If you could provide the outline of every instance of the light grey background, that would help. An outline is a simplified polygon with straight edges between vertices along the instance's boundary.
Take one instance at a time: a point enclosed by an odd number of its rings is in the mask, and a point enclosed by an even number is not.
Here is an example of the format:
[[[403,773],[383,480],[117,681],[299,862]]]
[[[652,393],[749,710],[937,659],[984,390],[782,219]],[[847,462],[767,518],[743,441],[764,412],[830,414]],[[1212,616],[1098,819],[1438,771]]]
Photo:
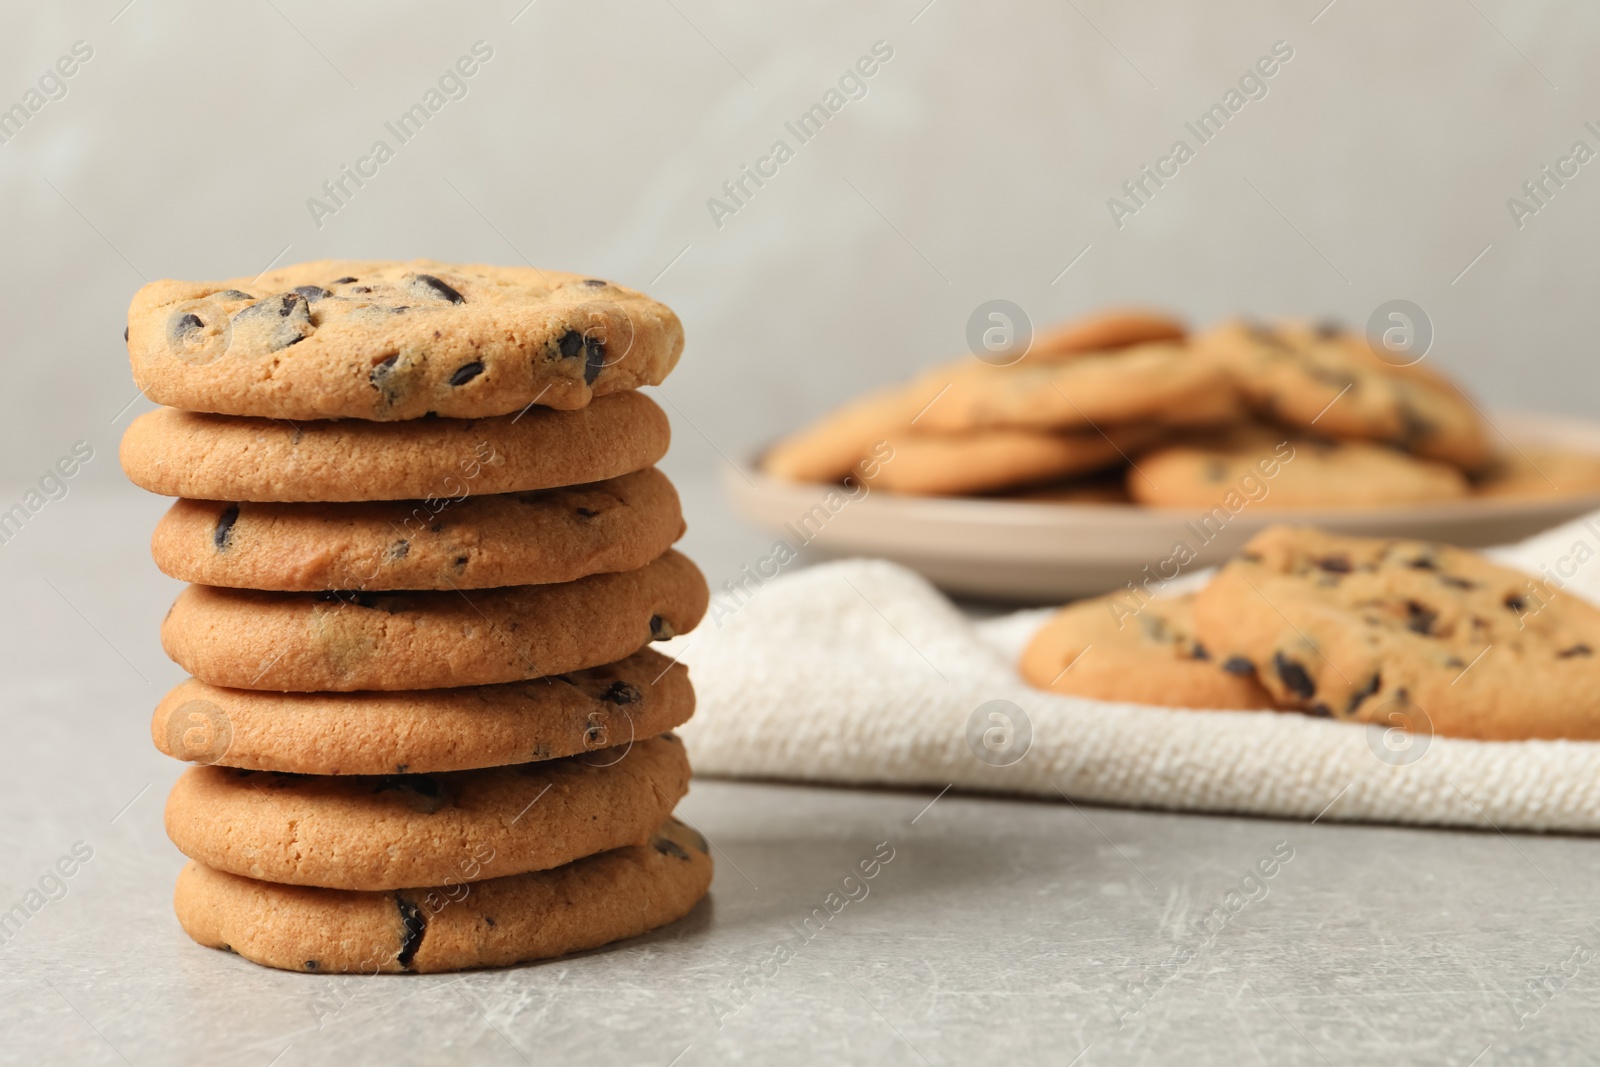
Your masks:
[[[1519,231],[1505,201],[1600,122],[1599,7],[1503,0],[1244,2],[768,2],[513,0],[493,5],[107,2],[0,9],[0,108],[10,107],[79,39],[95,54],[0,152],[0,314],[4,321],[0,510],[81,439],[96,458],[0,552],[10,607],[0,623],[0,708],[11,730],[0,756],[0,907],[15,901],[75,839],[93,842],[97,857],[0,957],[0,1032],[28,1034],[29,1060],[235,1063],[469,1059],[520,1062],[549,1043],[607,1060],[714,1062],[770,1041],[796,1061],[815,1046],[844,1061],[959,1063],[1046,1046],[1054,1059],[1111,1062],[1547,1062],[1593,1054],[1596,989],[1588,970],[1521,1030],[1517,992],[1592,936],[1593,843],[1110,812],[950,797],[913,825],[928,797],[706,784],[686,807],[722,849],[713,905],[659,943],[471,980],[477,1015],[404,981],[319,1032],[300,982],[194,949],[170,925],[166,895],[179,861],[160,831],[160,799],[179,769],[148,744],[148,708],[181,673],[161,656],[155,630],[176,585],[155,573],[143,546],[165,503],[126,487],[114,462],[117,437],[140,409],[120,339],[127,300],[146,278],[251,275],[272,263],[332,256],[522,262],[609,276],[668,301],[686,322],[688,350],[662,394],[677,434],[666,466],[684,493],[692,531],[684,544],[716,584],[766,548],[723,507],[714,483],[722,462],[868,386],[959,351],[972,308],[1003,296],[1043,322],[1117,300],[1164,304],[1200,322],[1240,310],[1364,319],[1379,302],[1406,297],[1427,309],[1437,333],[1433,356],[1490,404],[1598,415],[1592,321],[1600,163],[1591,163]],[[703,1003],[828,886],[824,869],[889,836],[907,851],[869,914],[719,1032]],[[1124,1032],[1106,1023],[1109,992],[1171,955],[1180,904],[1209,901],[1280,835],[1303,849],[1302,871]],[[1105,203],[1281,39],[1295,58],[1120,231]],[[479,39],[495,50],[468,87],[319,229],[305,201],[361,155]],[[879,40],[895,55],[805,146],[784,129]],[[797,152],[719,229],[705,202],[783,137]]]

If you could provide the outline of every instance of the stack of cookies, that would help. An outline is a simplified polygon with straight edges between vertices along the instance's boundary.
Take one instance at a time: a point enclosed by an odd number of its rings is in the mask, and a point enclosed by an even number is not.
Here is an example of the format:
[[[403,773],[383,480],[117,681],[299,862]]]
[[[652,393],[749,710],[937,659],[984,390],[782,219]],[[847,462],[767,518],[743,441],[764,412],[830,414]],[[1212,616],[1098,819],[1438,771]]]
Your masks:
[[[1532,577],[1462,548],[1413,540],[1336,535],[1307,527],[1275,526],[1260,532],[1197,593],[1159,599],[1137,590],[1078,602],[1063,609],[1034,636],[1018,667],[1035,686],[1103,700],[1204,709],[1276,709],[1418,733],[1488,740],[1600,739],[1600,608],[1564,590],[1553,576]]]
[[[136,381],[162,407],[134,421],[122,442],[122,467],[137,485],[178,500],[157,527],[152,550],[163,572],[189,582],[161,625],[164,649],[192,676],[164,698],[152,722],[155,744],[170,756],[191,762],[166,804],[167,833],[191,861],[178,877],[178,920],[195,940],[273,967],[306,971],[442,971],[553,956],[639,934],[684,916],[707,891],[713,870],[705,840],[670,816],[691,774],[674,729],[691,716],[695,698],[685,669],[646,646],[694,627],[708,604],[702,574],[672,547],[685,529],[674,487],[653,466],[669,447],[667,417],[638,387],[660,383],[680,356],[683,330],[671,310],[630,289],[574,274],[422,262],[313,262],[223,283],[153,282],[131,304],[127,341]]]
[[[1153,312],[1106,312],[1043,334],[1004,366],[969,358],[935,367],[910,381],[876,391],[777,444],[764,459],[765,471],[783,480],[826,483],[855,478],[892,492],[925,495],[996,495],[1038,501],[1209,509],[1230,491],[1273,508],[1360,507],[1441,502],[1477,495],[1500,498],[1600,492],[1600,457],[1528,445],[1496,454],[1479,410],[1455,385],[1428,365],[1374,350],[1364,338],[1332,324],[1225,322],[1191,339],[1178,321]]]

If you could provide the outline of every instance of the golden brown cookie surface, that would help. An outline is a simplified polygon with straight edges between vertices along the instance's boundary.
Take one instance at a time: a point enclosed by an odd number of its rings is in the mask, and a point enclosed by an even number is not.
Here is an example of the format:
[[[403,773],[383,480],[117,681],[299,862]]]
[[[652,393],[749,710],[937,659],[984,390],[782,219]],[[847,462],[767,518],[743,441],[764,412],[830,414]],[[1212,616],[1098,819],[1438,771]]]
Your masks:
[[[1544,738],[1600,739],[1600,610],[1547,582],[1496,564],[1464,549],[1418,541],[1339,536],[1307,528],[1275,526],[1258,535],[1195,597],[1195,632],[1221,662],[1253,667],[1276,702],[1317,714],[1378,724],[1415,723],[1417,731],[1488,740]]]
[[[643,649],[616,663],[566,674],[488,686],[392,692],[280,693],[221,688],[190,678],[169,692],[156,707],[150,728],[157,749],[174,758],[209,765],[316,775],[370,775],[445,772],[564,757],[621,745],[677,728],[694,713],[694,695],[687,668],[652,650]]]
[[[471,881],[559,866],[608,849],[645,842],[688,789],[690,768],[681,743],[671,734],[640,739],[629,745],[565,759],[429,775],[315,776],[255,772],[217,766],[189,768],[167,798],[166,831],[180,851],[214,869],[281,884],[364,890],[380,890]]]
[[[1387,446],[1360,441],[1319,440],[1265,427],[1246,427],[1157,448],[1138,457],[1127,477],[1128,492],[1138,503],[1159,507],[1209,508],[1222,505],[1233,512],[1236,499],[1264,508],[1353,507],[1416,504],[1464,498],[1468,493],[1468,483],[1457,467],[1416,457]]]
[[[498,966],[558,956],[644,933],[685,916],[708,891],[714,867],[704,837],[675,820],[668,820],[643,844],[614,849],[554,869],[414,890],[371,892],[278,885],[222,872],[191,861],[180,874],[173,902],[181,925],[198,944],[234,951],[255,963],[282,969],[316,973],[438,972]]]
[[[1481,468],[1490,458],[1489,438],[1483,420],[1462,393],[1440,376],[1420,366],[1398,367],[1384,361],[1358,339],[1330,327],[1321,330],[1291,324],[1279,327],[1236,320],[1213,329],[1196,339],[1196,354],[1218,360],[1232,371],[1237,386],[1258,415],[1265,419],[1329,436],[1386,443],[1420,456],[1452,463],[1470,472]]]
[[[514,494],[469,495],[459,500],[301,504],[177,500],[158,525],[151,543],[155,562],[167,575],[198,584],[278,591],[470,589],[573,581],[591,574],[637,569],[663,554],[682,534],[684,525],[677,494],[668,479],[654,467],[601,482]]]
[[[1102,700],[1203,709],[1267,709],[1275,705],[1250,672],[1230,673],[1194,635],[1193,596],[1148,600],[1141,605],[1130,597],[1113,595],[1073,603],[1062,609],[1037,632],[1019,661],[1022,677],[1039,688]]]
[[[301,420],[340,418],[403,420],[429,415],[474,418],[511,414],[535,403],[562,410],[583,407],[591,398],[662,382],[683,350],[683,327],[670,309],[629,288],[603,280],[534,268],[451,264],[432,261],[324,261],[285,266],[256,277],[204,282],[165,280],[150,283],[136,293],[128,312],[128,348],[135,380],[152,401],[199,412]]]
[[[136,418],[123,436],[119,456],[125,473],[137,486],[160,495],[224,501],[321,502],[465,499],[467,495],[518,492],[599,481],[650,467],[667,452],[671,431],[664,412],[642,393],[626,392],[598,399],[578,412],[532,408],[523,415],[477,420],[421,419],[399,424],[354,420],[309,422],[199,414],[162,407]]]
[[[380,593],[282,593],[190,586],[180,594],[160,629],[163,646],[173,660],[200,680],[224,687],[299,692],[426,689],[511,682],[594,667],[624,658],[649,643],[692,630],[704,614],[710,596],[703,575],[685,556],[672,550],[636,571],[596,575],[566,583],[481,590]]]

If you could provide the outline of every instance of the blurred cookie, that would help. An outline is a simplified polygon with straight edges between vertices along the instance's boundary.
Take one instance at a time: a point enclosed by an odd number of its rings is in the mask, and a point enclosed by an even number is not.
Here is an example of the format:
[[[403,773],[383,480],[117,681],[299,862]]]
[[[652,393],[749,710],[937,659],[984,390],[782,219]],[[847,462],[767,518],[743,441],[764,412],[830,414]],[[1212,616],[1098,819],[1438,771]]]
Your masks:
[[[1186,348],[1169,344],[1149,344],[1110,353],[1091,354],[1063,361],[1023,362],[1013,366],[995,367],[975,363],[950,374],[950,387],[930,403],[916,424],[919,431],[952,433],[997,428],[1023,429],[1082,430],[1137,423],[1171,426],[1200,426],[1231,422],[1243,414],[1230,372],[1215,360],[1198,358]]]
[[[1104,434],[1092,431],[1073,434],[1028,430],[986,430],[946,435],[918,434],[895,437],[892,454],[882,461],[870,483],[873,488],[914,495],[959,495],[1000,489],[1096,470],[1124,462],[1127,454],[1157,440],[1164,432],[1151,426],[1112,427]]]
[[[222,872],[191,861],[180,874],[173,903],[181,926],[197,943],[237,953],[255,963],[287,970],[320,973],[438,972],[496,966],[560,956],[647,932],[685,916],[708,891],[714,869],[705,838],[670,818],[644,843],[603,852],[554,869],[488,879],[464,885],[457,881],[426,889],[374,892],[278,885]]]
[[[137,485],[159,495],[237,502],[333,502],[382,500],[461,499],[467,495],[518,492],[600,481],[654,465],[666,452],[671,436],[665,413],[644,394],[627,392],[600,398],[577,412],[534,408],[522,415],[478,420],[422,419],[402,424],[353,420],[294,423],[279,420],[200,414],[162,407],[135,418],[121,441],[120,460],[125,473]]]
[[[182,853],[214,869],[282,884],[362,890],[381,890],[469,881],[551,868],[612,848],[644,843],[687,791],[691,772],[681,742],[668,734],[582,757],[431,775],[349,776],[331,777],[266,773],[219,767],[190,767],[179,779],[166,802],[165,821],[168,835]]]
[[[495,685],[395,692],[278,693],[222,688],[190,678],[173,689],[160,702],[152,717],[151,734],[157,748],[175,759],[243,769],[321,775],[370,775],[447,772],[565,757],[620,745],[672,730],[691,718],[696,703],[687,668],[650,649],[643,649],[615,663],[565,674]]]
[[[871,391],[773,446],[762,459],[763,470],[776,477],[799,482],[834,482],[860,471],[859,461],[881,443],[896,446],[905,435],[930,431],[964,430],[982,426],[1087,427],[1096,416],[1109,414],[1107,422],[1130,421],[1140,412],[1158,411],[1178,425],[1207,424],[1238,413],[1230,393],[1218,393],[1216,386],[1226,384],[1225,374],[1197,365],[1186,370],[1184,381],[1193,392],[1185,404],[1164,405],[1160,399],[1140,401],[1120,391],[1146,389],[1170,367],[1159,357],[1143,353],[1129,366],[1109,370],[1107,350],[1183,338],[1183,325],[1157,313],[1129,309],[1078,320],[1037,336],[1025,362],[1017,367],[994,367],[969,358],[935,366],[909,381]],[[1071,409],[1071,402],[1057,394],[1043,400],[1044,415],[1026,407],[1010,421],[983,415],[992,397],[1003,412],[1011,392],[1059,387],[1063,381],[1090,406],[1086,410]],[[1078,370],[1063,370],[1048,363],[1070,356],[1087,364]],[[1178,393],[1163,380],[1163,397],[1171,401]],[[995,378],[1018,373],[1024,367],[1030,368],[1022,378]],[[952,411],[937,416],[932,413],[948,404]],[[1212,414],[1205,405],[1226,409]],[[967,415],[975,404],[980,414]]]
[[[1524,445],[1510,451],[1497,455],[1474,486],[1474,493],[1480,496],[1500,498],[1548,498],[1600,493],[1600,455],[1544,446]]]
[[[1306,528],[1276,526],[1260,533],[1196,595],[1195,630],[1213,657],[1240,670],[1253,669],[1277,703],[1321,715],[1404,728],[1410,732],[1492,740],[1600,738],[1599,609],[1544,582],[1459,548],[1419,541],[1341,536]]]
[[[1021,657],[1019,670],[1026,681],[1042,689],[1101,700],[1202,709],[1265,709],[1275,706],[1269,695],[1255,680],[1253,671],[1228,672],[1194,636],[1193,596],[1149,600],[1141,607],[1125,593],[1082,601],[1064,607],[1037,632]]]
[[[1225,433],[1161,447],[1137,457],[1127,474],[1127,491],[1138,503],[1158,507],[1207,508],[1221,506],[1237,511],[1229,497],[1265,508],[1359,507],[1423,503],[1461,498],[1468,494],[1468,483],[1457,467],[1412,456],[1392,448],[1367,442],[1316,440],[1264,427],[1241,427]]]
[[[1087,315],[1038,332],[1029,348],[1027,358],[1037,360],[1068,357],[1084,353],[1101,352],[1142,344],[1161,342],[1181,343],[1187,334],[1183,322],[1161,312],[1143,308],[1114,308]]]
[[[225,687],[297,692],[429,689],[510,682],[590,668],[622,659],[651,642],[691,630],[705,613],[710,592],[696,565],[674,550],[636,571],[593,575],[573,582],[482,590],[367,593],[282,593],[189,586],[179,596],[160,627],[163,647],[174,661],[202,681]]]
[[[128,312],[128,347],[135,381],[158,404],[221,414],[302,420],[349,418],[403,420],[429,415],[475,418],[512,414],[534,403],[558,409],[580,408],[596,397],[660,383],[677,362],[683,347],[683,327],[670,309],[629,288],[599,279],[533,268],[450,264],[431,261],[323,261],[286,266],[255,277],[203,282],[164,280],[149,283],[136,293]]]
[[[684,524],[676,491],[660,471],[650,468],[597,483],[511,494],[473,495],[460,500],[299,504],[177,500],[157,526],[151,548],[158,567],[173,578],[206,585],[280,591],[467,589],[566,582],[592,574],[637,569],[661,555],[682,535]]]
[[[1196,338],[1197,355],[1218,360],[1232,370],[1237,386],[1256,413],[1269,420],[1331,436],[1386,443],[1421,456],[1452,463],[1470,472],[1481,468],[1491,457],[1484,423],[1465,396],[1432,371],[1390,366],[1365,346],[1333,328],[1275,327],[1235,320]]]
[[[912,381],[877,389],[852,401],[809,426],[782,439],[764,455],[761,465],[766,473],[786,481],[824,483],[836,482],[853,474],[860,477],[860,461],[913,427],[920,413],[947,388],[950,368],[939,368]]]

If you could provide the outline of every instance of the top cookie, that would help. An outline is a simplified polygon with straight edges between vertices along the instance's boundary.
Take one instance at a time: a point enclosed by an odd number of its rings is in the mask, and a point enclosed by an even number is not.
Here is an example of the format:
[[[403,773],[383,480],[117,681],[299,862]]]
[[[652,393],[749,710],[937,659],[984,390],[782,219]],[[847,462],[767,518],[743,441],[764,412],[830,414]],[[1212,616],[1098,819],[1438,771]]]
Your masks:
[[[1379,358],[1365,343],[1334,326],[1312,327],[1290,324],[1278,328],[1238,320],[1216,328],[1197,340],[1198,354],[1218,360],[1232,372],[1238,387],[1255,411],[1269,420],[1335,437],[1382,441],[1423,457],[1453,463],[1470,472],[1480,469],[1492,458],[1486,427],[1469,400],[1444,378],[1419,366],[1396,367]]]
[[[1196,633],[1219,663],[1244,675],[1253,669],[1278,703],[1322,715],[1427,733],[1491,740],[1546,738],[1600,739],[1600,691],[1595,657],[1600,647],[1600,611],[1574,594],[1460,548],[1411,540],[1360,538],[1280,525],[1261,532],[1195,598]]]
[[[676,364],[683,347],[682,325],[672,310],[631,289],[604,280],[534,268],[391,261],[323,260],[284,267],[256,277],[204,282],[160,280],[141,287],[129,307],[127,340],[134,380],[157,403],[203,412],[294,419],[353,418],[396,421],[428,415],[474,418],[514,413],[533,403],[560,409],[583,408],[593,397],[660,383]]]
[[[1066,358],[1085,353],[1101,352],[1133,345],[1157,342],[1183,342],[1187,331],[1182,322],[1162,312],[1149,309],[1128,307],[1103,310],[1041,331],[1035,337],[1027,352],[1030,359]]]

